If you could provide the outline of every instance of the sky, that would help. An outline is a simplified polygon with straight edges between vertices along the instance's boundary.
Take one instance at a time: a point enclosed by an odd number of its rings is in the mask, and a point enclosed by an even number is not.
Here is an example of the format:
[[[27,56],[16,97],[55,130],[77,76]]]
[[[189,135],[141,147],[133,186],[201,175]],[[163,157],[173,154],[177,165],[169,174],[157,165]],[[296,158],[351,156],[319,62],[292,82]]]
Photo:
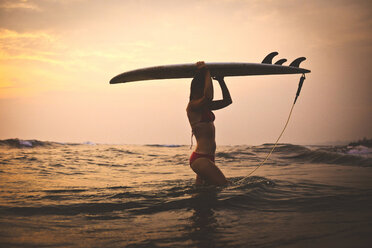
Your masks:
[[[191,132],[185,109],[188,102],[190,79],[156,80],[110,85],[109,80],[116,75],[129,70],[151,66],[196,62],[202,60],[208,62],[241,62],[260,63],[267,54],[273,51],[279,52],[277,59],[286,58],[289,62],[304,55],[307,59],[300,66],[310,70],[288,126],[280,142],[298,144],[318,144],[357,140],[364,137],[372,138],[372,73],[371,69],[372,45],[372,4],[366,0],[316,0],[312,1],[290,0],[194,0],[186,1],[164,0],[0,0],[0,139],[16,138],[68,142],[90,142],[117,144],[189,144]],[[296,92],[300,75],[272,75],[268,76],[225,77],[234,103],[225,109],[216,111],[216,142],[221,145],[253,145],[274,142],[283,128]],[[220,98],[221,94],[217,83],[215,98]]]

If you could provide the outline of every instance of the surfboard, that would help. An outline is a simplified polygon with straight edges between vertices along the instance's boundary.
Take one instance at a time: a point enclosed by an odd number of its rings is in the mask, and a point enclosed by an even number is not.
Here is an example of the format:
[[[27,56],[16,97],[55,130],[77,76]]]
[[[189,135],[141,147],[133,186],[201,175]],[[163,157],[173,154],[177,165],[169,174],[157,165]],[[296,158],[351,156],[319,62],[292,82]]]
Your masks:
[[[271,52],[261,63],[218,62],[210,63],[205,63],[209,70],[212,77],[225,76],[238,76],[261,75],[288,74],[299,74],[310,73],[311,71],[303,68],[299,68],[300,63],[306,59],[305,57],[300,57],[295,60],[288,66],[282,65],[287,59],[281,59],[272,65],[272,59],[279,53],[275,52]],[[189,63],[187,64],[182,64],[166,65],[142,68],[121,73],[110,80],[110,84],[124,83],[136,81],[149,80],[164,79],[187,78],[193,78],[197,70],[196,63]]]

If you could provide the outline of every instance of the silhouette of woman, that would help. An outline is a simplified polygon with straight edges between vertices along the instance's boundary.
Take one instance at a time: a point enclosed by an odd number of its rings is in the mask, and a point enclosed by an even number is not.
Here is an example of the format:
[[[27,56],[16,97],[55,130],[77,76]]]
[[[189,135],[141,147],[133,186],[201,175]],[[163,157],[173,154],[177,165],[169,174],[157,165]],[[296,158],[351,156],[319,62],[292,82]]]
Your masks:
[[[213,78],[218,81],[222,91],[223,99],[221,100],[213,101],[213,86],[210,72],[204,62],[201,61],[196,63],[198,70],[191,83],[190,98],[186,111],[192,130],[192,134],[195,136],[197,143],[196,147],[190,158],[190,166],[197,175],[196,178],[196,184],[201,184],[206,183],[216,185],[224,185],[228,183],[224,175],[221,171],[215,164],[215,152],[216,148],[215,135],[215,128],[214,123],[215,117],[212,111],[224,108],[231,104],[232,102],[229,91],[222,77]]]

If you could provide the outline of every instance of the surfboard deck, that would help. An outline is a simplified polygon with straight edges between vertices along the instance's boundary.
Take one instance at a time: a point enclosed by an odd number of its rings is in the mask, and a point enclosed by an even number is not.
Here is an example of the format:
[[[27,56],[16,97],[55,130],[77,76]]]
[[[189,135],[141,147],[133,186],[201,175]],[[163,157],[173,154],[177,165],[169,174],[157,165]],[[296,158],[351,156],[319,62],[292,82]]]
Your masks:
[[[290,66],[285,66],[281,65],[283,59],[279,61],[279,64],[271,64],[272,58],[278,53],[274,52],[266,56],[262,63],[205,63],[210,71],[212,77],[221,76],[238,76],[261,75],[288,74],[298,74],[309,73],[310,70],[299,68],[299,64],[306,58],[301,57],[292,62]],[[197,70],[196,63],[189,63],[187,64],[165,65],[138,69],[122,73],[116,76],[110,80],[110,84],[124,83],[129,82],[147,80],[165,79],[184,78],[193,78]]]

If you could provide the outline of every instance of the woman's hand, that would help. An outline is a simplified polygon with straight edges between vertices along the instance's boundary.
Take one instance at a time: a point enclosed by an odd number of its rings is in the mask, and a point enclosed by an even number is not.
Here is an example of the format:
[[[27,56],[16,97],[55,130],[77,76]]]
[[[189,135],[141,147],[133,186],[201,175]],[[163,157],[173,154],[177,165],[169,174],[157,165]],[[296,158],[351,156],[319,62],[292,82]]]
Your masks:
[[[199,61],[196,63],[197,69],[206,68],[206,65],[204,61]]]

